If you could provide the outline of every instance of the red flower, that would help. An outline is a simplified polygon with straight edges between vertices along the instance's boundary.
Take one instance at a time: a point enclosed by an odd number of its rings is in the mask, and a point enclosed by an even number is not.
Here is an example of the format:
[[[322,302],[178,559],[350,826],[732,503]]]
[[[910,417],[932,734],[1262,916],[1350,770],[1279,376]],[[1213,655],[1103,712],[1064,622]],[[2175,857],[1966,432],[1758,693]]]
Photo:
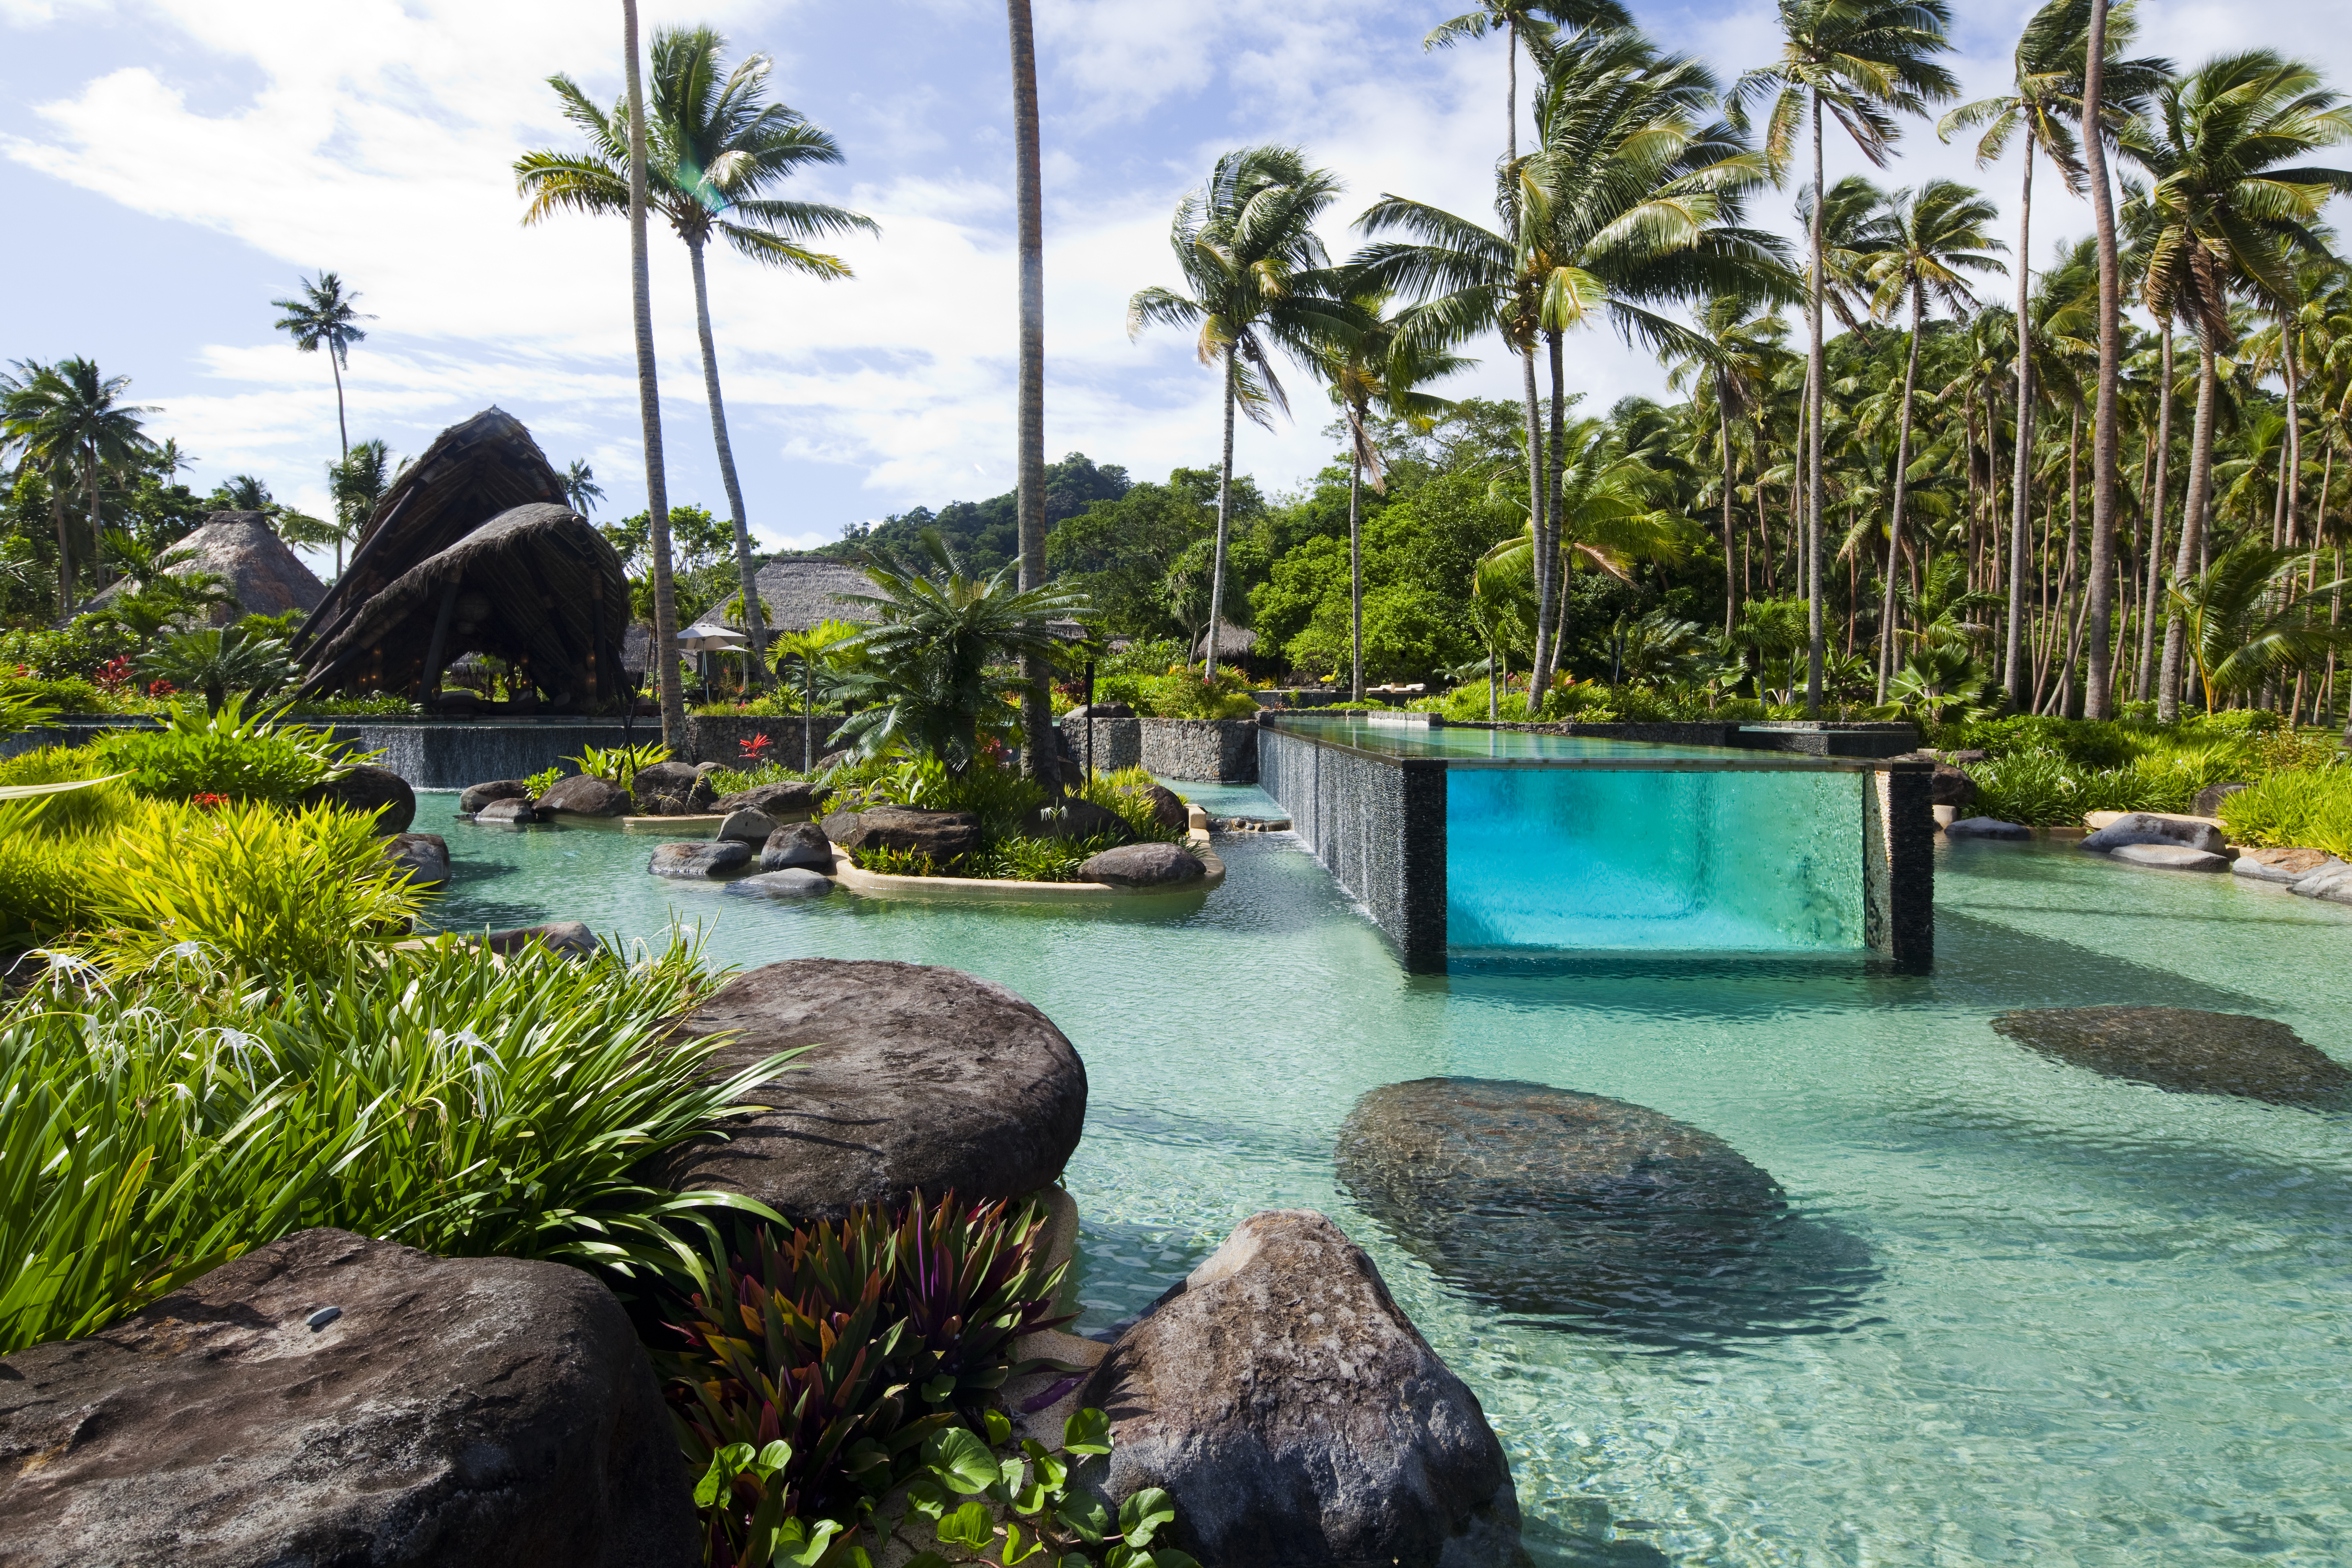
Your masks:
[[[190,797],[191,804],[207,810],[231,804],[230,797],[217,793],[201,792],[194,795]]]
[[[149,695],[155,697],[167,697],[175,693],[177,689],[171,681],[159,679],[151,683],[147,689]]]
[[[748,760],[757,761],[762,759],[769,749],[773,743],[772,737],[765,733],[760,733],[739,741],[739,746],[743,757]]]

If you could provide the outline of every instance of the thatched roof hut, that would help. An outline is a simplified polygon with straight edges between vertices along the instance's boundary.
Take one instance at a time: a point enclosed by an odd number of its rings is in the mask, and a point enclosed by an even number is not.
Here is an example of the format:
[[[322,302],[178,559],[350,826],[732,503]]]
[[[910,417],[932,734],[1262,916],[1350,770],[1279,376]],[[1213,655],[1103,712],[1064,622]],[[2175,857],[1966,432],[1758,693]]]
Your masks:
[[[620,640],[629,623],[629,600],[619,558],[609,542],[583,517],[560,503],[534,502],[506,510],[416,564],[338,620],[338,630],[306,651],[305,696],[331,690],[394,694],[429,702],[438,696],[443,670],[466,653],[488,653],[507,662],[523,686],[558,710],[592,710],[625,698]]]
[[[803,632],[827,619],[861,622],[871,618],[866,606],[841,602],[839,595],[876,593],[876,586],[860,567],[848,562],[812,553],[779,556],[759,570],[754,578],[772,632]]]
[[[1217,637],[1220,657],[1231,656],[1237,657],[1253,653],[1256,647],[1257,636],[1254,629],[1235,626],[1228,622],[1220,622]],[[1204,658],[1207,651],[1207,637],[1205,632],[1194,640],[1192,657]]]
[[[203,574],[220,578],[236,604],[215,607],[209,618],[211,625],[226,625],[246,614],[277,616],[291,611],[314,612],[328,590],[270,526],[268,514],[257,511],[222,510],[210,513],[207,521],[163,550],[165,574],[183,576]],[[110,585],[92,599],[91,607],[107,604],[129,591],[128,581]]]

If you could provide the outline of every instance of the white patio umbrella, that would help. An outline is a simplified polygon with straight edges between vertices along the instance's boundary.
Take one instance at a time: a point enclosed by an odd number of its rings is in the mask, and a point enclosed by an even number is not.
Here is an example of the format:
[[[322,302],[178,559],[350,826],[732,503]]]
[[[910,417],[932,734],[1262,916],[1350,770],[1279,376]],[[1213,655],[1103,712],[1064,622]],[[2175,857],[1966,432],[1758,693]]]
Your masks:
[[[677,646],[681,652],[693,652],[698,655],[698,663],[707,695],[709,685],[707,654],[711,651],[740,651],[748,649],[750,643],[745,634],[718,623],[703,621],[689,626],[677,634]]]

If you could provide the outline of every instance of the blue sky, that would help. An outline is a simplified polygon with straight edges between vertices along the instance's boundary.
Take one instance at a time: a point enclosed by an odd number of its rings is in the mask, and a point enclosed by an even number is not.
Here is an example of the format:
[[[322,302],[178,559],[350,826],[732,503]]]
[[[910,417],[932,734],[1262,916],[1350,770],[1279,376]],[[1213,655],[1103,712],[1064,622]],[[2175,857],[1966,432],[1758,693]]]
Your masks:
[[[347,376],[353,432],[414,454],[444,426],[495,401],[526,420],[556,462],[590,458],[616,513],[643,506],[623,224],[582,218],[523,230],[509,167],[527,147],[573,144],[542,79],[562,69],[604,99],[619,91],[618,5],[565,0],[0,0],[0,207],[16,218],[0,258],[0,360],[89,354],[161,411],[150,422],[201,458],[192,483],[258,472],[282,499],[323,510],[322,464],[336,449],[329,367],[273,334],[270,301],[318,267],[338,268],[377,317]],[[707,22],[776,58],[775,92],[839,138],[848,160],[802,188],[875,216],[884,234],[841,246],[858,278],[823,285],[714,256],[710,280],[732,431],[754,531],[771,546],[823,542],[855,521],[1011,487],[1013,333],[1008,77],[1003,7],[972,0],[834,5],[645,0],[646,24]],[[1502,135],[1500,43],[1426,55],[1418,39],[1448,8],[1395,2],[1037,0],[1047,191],[1048,453],[1081,450],[1148,477],[1213,458],[1215,384],[1172,332],[1128,342],[1123,303],[1139,286],[1175,280],[1165,236],[1171,206],[1224,148],[1265,140],[1300,143],[1348,182],[1326,237],[1344,249],[1352,214],[1387,190],[1482,214]],[[2259,43],[2305,52],[2352,88],[2352,0],[2285,6],[2147,0],[2143,44],[2187,61]],[[684,248],[656,226],[653,259],[672,498],[722,507],[700,388]],[[1769,5],[1754,0],[1638,5],[1646,26],[1730,75],[1769,53]],[[1326,461],[1320,403],[1297,378],[1299,420],[1269,433],[1244,426],[1238,461],[1280,489]],[[1996,90],[2025,0],[1958,0],[1956,66],[1971,97]],[[1599,332],[1573,345],[1572,376],[1596,403],[1661,384],[1656,365]],[[1984,173],[1914,125],[1895,181],[1949,174],[2010,198],[2015,163]],[[2063,197],[2040,204],[2035,249],[2087,226],[2086,209]],[[1447,390],[1510,395],[1514,367],[1493,353]]]

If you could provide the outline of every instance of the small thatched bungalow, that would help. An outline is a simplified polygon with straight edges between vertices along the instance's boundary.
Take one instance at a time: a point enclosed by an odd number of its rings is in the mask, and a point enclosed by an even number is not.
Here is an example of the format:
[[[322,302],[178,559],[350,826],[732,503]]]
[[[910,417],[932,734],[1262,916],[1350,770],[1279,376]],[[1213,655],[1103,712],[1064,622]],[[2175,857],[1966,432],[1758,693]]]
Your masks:
[[[216,606],[209,616],[209,625],[225,626],[247,614],[278,616],[291,611],[314,612],[328,593],[325,586],[273,529],[264,512],[226,510],[210,513],[206,522],[164,549],[165,574],[181,576],[207,575],[220,579],[235,604]],[[118,582],[94,597],[91,607],[104,605],[130,590],[128,582]]]
[[[867,606],[842,602],[841,595],[872,595],[877,589],[863,569],[852,563],[811,553],[778,556],[759,570],[754,578],[772,632],[803,632],[827,619],[859,622],[871,618]]]

